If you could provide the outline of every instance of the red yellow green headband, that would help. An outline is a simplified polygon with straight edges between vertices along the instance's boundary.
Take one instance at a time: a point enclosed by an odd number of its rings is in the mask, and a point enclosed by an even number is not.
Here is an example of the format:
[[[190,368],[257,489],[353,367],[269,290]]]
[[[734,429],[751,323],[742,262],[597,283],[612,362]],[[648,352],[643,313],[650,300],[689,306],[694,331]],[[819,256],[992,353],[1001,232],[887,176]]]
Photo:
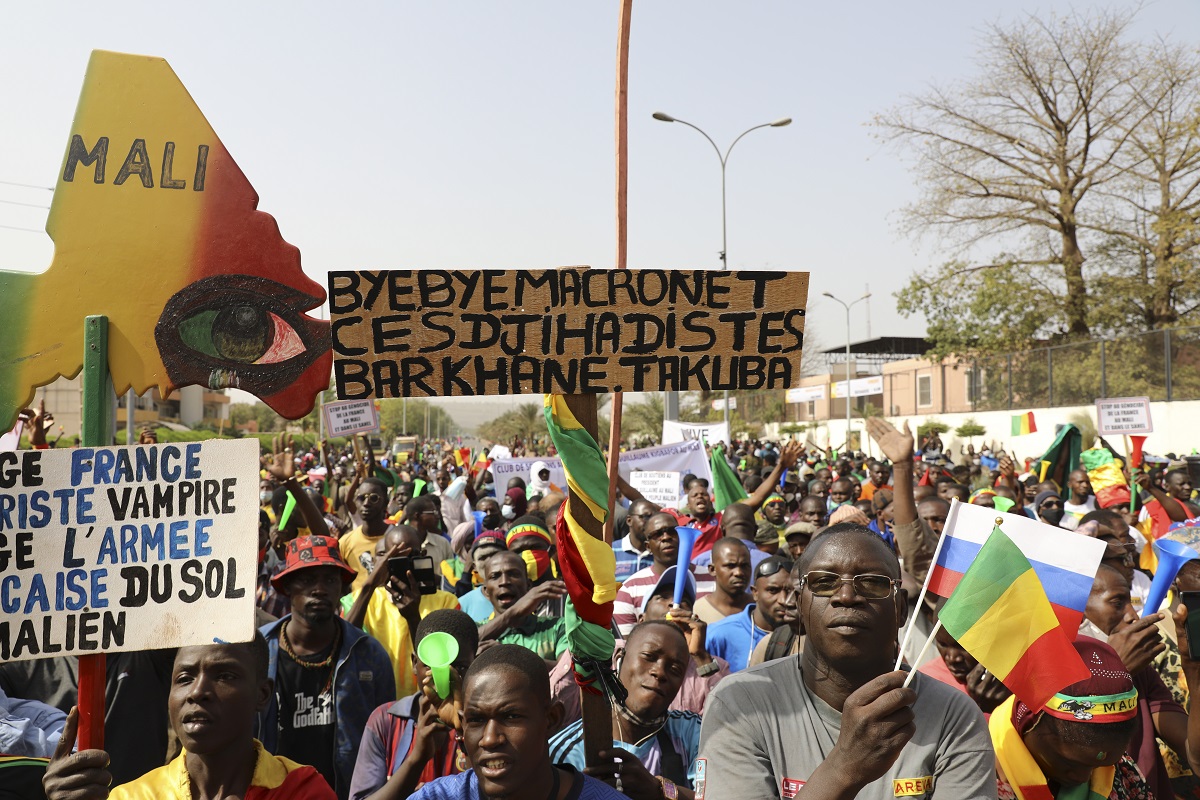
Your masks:
[[[506,543],[510,548],[514,540],[528,536],[535,536],[540,538],[552,545],[554,543],[547,529],[541,526],[531,523],[525,523],[520,525],[516,525],[509,529],[506,539]]]
[[[1138,695],[1135,688],[1119,694],[1099,696],[1074,697],[1058,693],[1046,703],[1043,709],[1047,714],[1064,720],[1094,723],[1106,723],[1124,721],[1136,716]]]

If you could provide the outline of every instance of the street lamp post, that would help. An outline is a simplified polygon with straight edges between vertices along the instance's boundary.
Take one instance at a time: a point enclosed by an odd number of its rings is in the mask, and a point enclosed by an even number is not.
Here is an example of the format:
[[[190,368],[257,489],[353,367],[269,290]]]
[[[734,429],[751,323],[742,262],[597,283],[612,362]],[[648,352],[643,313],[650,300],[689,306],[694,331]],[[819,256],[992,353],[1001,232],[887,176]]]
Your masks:
[[[712,145],[719,158],[721,169],[722,233],[722,249],[720,255],[722,269],[728,268],[727,249],[726,191],[726,167],[729,156],[734,146],[746,135],[752,131],[767,127],[785,127],[793,121],[787,117],[751,127],[738,135],[723,154],[712,138],[696,125],[674,117],[663,112],[655,112],[651,115],[657,120],[670,123],[680,123],[697,131]],[[729,393],[726,389],[723,394],[724,402],[724,420],[731,439],[733,431],[729,430],[730,424]]]
[[[850,326],[851,322],[850,309],[858,303],[866,300],[872,295],[868,293],[848,304],[826,291],[823,295],[837,302],[844,307],[846,314],[846,381],[845,392],[846,414],[846,444],[849,448],[851,424],[850,386],[851,380],[850,367],[851,345],[850,340],[851,330]]]

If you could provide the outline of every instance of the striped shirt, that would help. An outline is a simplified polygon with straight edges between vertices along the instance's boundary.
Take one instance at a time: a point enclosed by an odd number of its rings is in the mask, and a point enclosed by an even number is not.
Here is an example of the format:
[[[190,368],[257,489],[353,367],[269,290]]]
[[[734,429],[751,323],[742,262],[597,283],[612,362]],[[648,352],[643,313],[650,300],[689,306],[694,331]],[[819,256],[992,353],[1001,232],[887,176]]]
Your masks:
[[[694,788],[696,758],[698,754],[701,725],[701,715],[692,712],[669,710],[665,727],[666,733],[687,771],[688,789]],[[572,766],[581,770],[586,767],[583,737],[583,721],[579,720],[551,737],[549,742],[551,763]],[[627,751],[636,756],[651,774],[658,777],[663,775],[662,750],[657,736],[650,736],[637,744],[614,740],[613,746]]]
[[[631,575],[622,585],[615,599],[613,609],[613,623],[621,637],[626,637],[636,624],[640,611],[642,600],[653,591],[659,580],[659,575],[653,572],[653,567],[647,567]],[[696,581],[697,591],[697,600],[706,596],[716,589],[715,578],[705,570],[699,571],[693,567],[689,567]]]

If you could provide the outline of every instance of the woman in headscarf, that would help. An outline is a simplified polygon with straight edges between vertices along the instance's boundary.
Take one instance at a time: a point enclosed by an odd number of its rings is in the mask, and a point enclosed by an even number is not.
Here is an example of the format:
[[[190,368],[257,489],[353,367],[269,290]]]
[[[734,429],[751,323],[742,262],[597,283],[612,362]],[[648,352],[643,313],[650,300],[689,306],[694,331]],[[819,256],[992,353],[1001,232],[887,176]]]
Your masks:
[[[1137,722],[1138,696],[1133,680],[1114,649],[1097,640],[1081,636],[1073,643],[1092,676],[1065,688],[1040,709],[1033,709],[1014,696],[996,708],[988,725],[996,754],[998,798],[1004,800],[1150,800],[1154,797],[1134,761],[1126,752]]]
[[[545,461],[537,461],[531,466],[529,475],[530,477],[527,488],[526,497],[531,498],[537,495],[546,495],[552,490],[553,486],[550,481],[550,471]]]

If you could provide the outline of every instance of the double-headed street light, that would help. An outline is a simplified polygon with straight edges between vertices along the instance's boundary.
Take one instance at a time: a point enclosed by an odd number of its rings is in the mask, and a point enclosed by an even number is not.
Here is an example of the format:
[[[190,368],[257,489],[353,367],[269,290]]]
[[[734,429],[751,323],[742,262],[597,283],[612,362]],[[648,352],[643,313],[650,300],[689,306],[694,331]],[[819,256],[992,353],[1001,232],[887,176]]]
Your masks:
[[[851,409],[850,402],[851,392],[850,388],[851,380],[850,366],[851,346],[850,340],[851,326],[850,308],[857,304],[869,298],[872,294],[868,293],[848,304],[826,291],[823,296],[831,299],[844,306],[846,313],[846,384],[845,388],[846,418],[846,446],[849,447],[851,423]]]
[[[696,125],[662,112],[655,112],[651,115],[657,120],[670,123],[680,123],[697,131],[712,145],[719,158],[721,169],[722,235],[722,249],[720,255],[723,270],[728,266],[727,252],[726,191],[726,168],[729,156],[734,146],[746,135],[752,131],[767,127],[783,127],[791,124],[792,119],[788,117],[751,127],[738,135],[723,153],[712,138]],[[728,430],[730,421],[729,394],[727,389],[724,393],[724,420]],[[729,435],[732,440],[732,430]]]

